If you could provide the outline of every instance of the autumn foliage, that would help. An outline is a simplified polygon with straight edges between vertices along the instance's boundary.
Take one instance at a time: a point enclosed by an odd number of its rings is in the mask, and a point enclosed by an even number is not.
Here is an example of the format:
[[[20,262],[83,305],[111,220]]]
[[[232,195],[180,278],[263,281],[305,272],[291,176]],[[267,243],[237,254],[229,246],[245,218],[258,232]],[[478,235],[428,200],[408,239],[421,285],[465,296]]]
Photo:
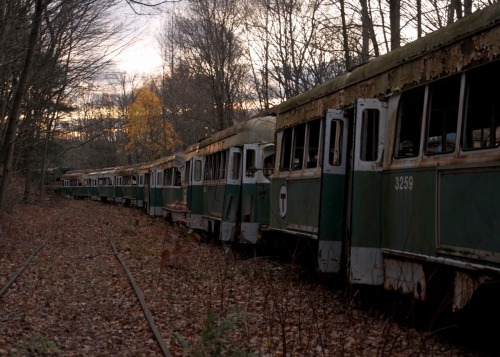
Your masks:
[[[167,119],[162,107],[161,101],[156,94],[146,87],[139,88],[139,90],[135,100],[133,101],[128,110],[129,121],[125,124],[125,130],[129,141],[125,147],[130,156],[136,158],[137,162],[146,161],[150,161],[167,155],[175,151],[180,144],[180,139],[177,135],[171,122]]]

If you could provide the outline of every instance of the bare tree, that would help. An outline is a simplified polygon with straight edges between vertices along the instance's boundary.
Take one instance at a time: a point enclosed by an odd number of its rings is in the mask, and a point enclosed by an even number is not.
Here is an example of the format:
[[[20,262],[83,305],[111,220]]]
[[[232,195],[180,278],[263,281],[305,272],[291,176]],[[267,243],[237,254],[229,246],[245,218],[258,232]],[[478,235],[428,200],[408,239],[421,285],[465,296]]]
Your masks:
[[[165,4],[168,3],[174,3],[182,1],[183,0],[124,0],[137,15],[142,14],[142,9],[145,8],[150,9],[154,11],[159,11],[160,7]]]
[[[422,36],[422,0],[417,0],[416,8],[417,12],[416,11],[417,27],[417,38],[421,38]]]
[[[175,42],[181,51],[183,64],[189,66],[191,71],[205,77],[210,86],[213,108],[214,129],[220,130],[232,125],[241,119],[241,111],[236,109],[241,106],[241,100],[240,84],[244,77],[245,67],[242,61],[244,50],[238,38],[238,32],[241,28],[242,13],[243,9],[239,0],[189,0],[186,16],[177,18]]]
[[[361,55],[362,63],[367,62],[371,56],[370,55],[370,40],[374,52],[374,56],[379,56],[380,52],[378,46],[378,42],[376,38],[376,34],[373,21],[372,20],[372,14],[369,7],[369,2],[366,0],[360,0],[361,11],[362,33],[362,48]]]
[[[342,28],[342,47],[344,51],[345,64],[347,69],[350,69],[352,65],[351,52],[349,45],[349,37],[347,27],[347,17],[345,7],[345,0],[339,0],[340,15],[341,17],[342,25],[341,30]]]
[[[174,134],[178,136],[173,140],[176,146],[175,150],[180,150],[185,146],[197,141],[207,135],[211,134],[214,129],[213,118],[207,115],[213,107],[211,83],[203,74],[195,72],[191,64],[184,60],[178,44],[176,21],[180,13],[176,5],[170,7],[164,22],[162,33],[157,37],[163,60],[162,72],[155,78],[151,78],[149,84],[150,88],[161,99],[163,119],[170,122],[174,127]]]
[[[19,58],[24,58],[24,65],[18,72],[18,80],[12,90],[12,99],[6,98],[5,107],[11,109],[4,127],[2,146],[5,153],[4,172],[0,189],[0,204],[4,204],[2,193],[7,190],[10,173],[13,169],[17,159],[21,165],[27,165],[43,171],[47,164],[45,156],[57,125],[56,121],[71,108],[69,95],[81,89],[82,84],[88,84],[99,76],[102,70],[110,61],[109,52],[110,44],[108,40],[113,33],[114,27],[107,22],[106,16],[116,0],[101,1],[97,0],[76,1],[70,0],[37,0],[33,2],[15,2],[26,6],[17,9],[19,13],[32,14],[31,33],[28,40],[20,48],[25,49],[21,56],[13,57],[11,66],[18,68]],[[15,53],[16,46],[10,41],[0,42],[5,48],[5,53]],[[29,74],[36,72],[36,76]]]
[[[262,0],[248,4],[254,11],[247,24],[246,23],[250,62],[254,64],[254,83],[263,87],[265,95],[259,94],[262,98],[281,100],[289,98],[323,82],[338,73],[339,68],[345,68],[342,46],[341,25],[339,17],[333,17],[330,10],[330,2],[323,0]]]
[[[400,47],[401,43],[400,24],[401,17],[400,19],[400,0],[389,0],[390,14],[390,18],[391,40],[391,50],[393,50]]]
[[[270,31],[271,23],[269,14],[267,8],[266,0],[259,1],[261,2],[247,4],[248,8],[247,12],[248,16],[244,24],[245,28],[244,34],[247,51],[246,55],[250,63],[251,73],[250,81],[253,87],[251,91],[255,93],[252,98],[259,110],[271,108],[272,92],[278,92],[272,88],[270,73],[271,69],[271,61],[270,57],[271,53],[271,36]]]
[[[13,162],[15,146],[15,139],[22,101],[25,94],[32,65],[32,59],[35,47],[40,31],[43,12],[48,5],[48,3],[42,0],[36,0],[33,13],[30,32],[27,44],[27,49],[24,58],[23,65],[17,85],[14,90],[13,102],[7,119],[5,139],[2,144],[2,147],[5,147],[6,156],[0,188],[0,208],[2,212],[5,207],[5,200],[10,176],[13,166]]]
[[[0,80],[0,147],[2,147],[5,140],[7,125],[9,105],[11,103],[15,88],[19,81],[19,76],[22,69],[23,50],[20,44],[24,42],[28,37],[31,19],[28,10],[32,5],[31,3],[23,3],[19,1],[12,1],[2,0],[0,4]]]

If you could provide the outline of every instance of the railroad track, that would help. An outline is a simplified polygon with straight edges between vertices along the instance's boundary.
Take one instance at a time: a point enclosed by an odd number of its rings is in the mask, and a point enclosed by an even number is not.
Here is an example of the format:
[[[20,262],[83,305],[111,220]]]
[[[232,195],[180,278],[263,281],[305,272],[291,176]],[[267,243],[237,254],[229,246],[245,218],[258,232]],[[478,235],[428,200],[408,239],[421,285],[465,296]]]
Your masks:
[[[0,249],[0,288],[6,292],[0,297],[0,356],[11,356],[15,350],[34,348],[57,349],[52,355],[69,356],[162,356],[169,352],[174,356],[187,355],[185,341],[194,352],[220,350],[234,353],[246,351],[255,355],[305,356],[310,350],[319,356],[371,356],[459,355],[478,356],[482,355],[440,339],[437,333],[415,330],[397,324],[386,316],[375,317],[345,302],[340,293],[297,278],[285,267],[265,259],[235,259],[214,245],[200,243],[158,218],[149,217],[140,210],[90,201],[58,200],[49,208],[40,205],[26,206],[0,223]],[[213,308],[212,340],[206,341],[207,305]],[[164,350],[147,320],[154,318],[158,334],[164,339]],[[234,322],[232,330],[220,330],[229,322]],[[134,285],[144,298],[143,303],[136,296]],[[120,259],[126,263],[128,269],[121,267]],[[28,228],[19,225],[22,221],[28,222]],[[134,284],[129,280],[127,270],[133,278]]]
[[[90,210],[83,210],[79,222],[61,222],[65,229],[57,230],[43,230],[43,221],[34,222],[31,231],[34,236],[31,245],[25,241],[23,247],[15,247],[11,250],[24,250],[24,254],[20,254],[16,263],[12,265],[11,273],[0,289],[0,308],[7,306],[9,311],[1,316],[15,322],[8,327],[0,326],[0,355],[7,352],[1,345],[8,345],[11,339],[17,340],[15,348],[22,352],[36,349],[54,353],[64,350],[63,355],[135,355],[172,356],[158,329],[141,290],[125,260],[115,244],[112,230],[107,227],[106,216],[95,217]],[[45,326],[48,330],[37,330],[39,321],[33,320],[32,315],[53,319],[53,323]],[[102,298],[101,290],[107,291],[107,299]],[[29,298],[22,298],[28,292]],[[27,251],[32,252],[26,259]]]
[[[112,248],[116,258],[117,258],[125,272],[138,300],[139,301],[145,317],[151,330],[154,335],[157,342],[162,352],[165,357],[170,357],[171,355],[165,342],[154,321],[154,319],[147,304],[145,300],[144,295],[141,289],[136,282],[134,277],[127,265],[125,261],[117,250],[115,245],[110,237],[106,232],[102,220],[100,221],[103,234],[106,237]]]

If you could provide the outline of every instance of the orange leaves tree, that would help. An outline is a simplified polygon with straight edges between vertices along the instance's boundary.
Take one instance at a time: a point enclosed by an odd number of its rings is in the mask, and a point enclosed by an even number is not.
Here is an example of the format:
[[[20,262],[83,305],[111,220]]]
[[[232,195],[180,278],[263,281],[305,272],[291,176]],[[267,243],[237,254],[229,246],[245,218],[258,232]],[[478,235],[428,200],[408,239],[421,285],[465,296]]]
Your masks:
[[[180,148],[181,142],[176,133],[172,124],[168,119],[163,109],[161,101],[156,94],[146,87],[143,87],[138,90],[137,96],[128,109],[128,120],[125,125],[125,131],[127,135],[128,141],[125,148],[131,160],[131,161],[142,162],[154,160],[172,153]]]

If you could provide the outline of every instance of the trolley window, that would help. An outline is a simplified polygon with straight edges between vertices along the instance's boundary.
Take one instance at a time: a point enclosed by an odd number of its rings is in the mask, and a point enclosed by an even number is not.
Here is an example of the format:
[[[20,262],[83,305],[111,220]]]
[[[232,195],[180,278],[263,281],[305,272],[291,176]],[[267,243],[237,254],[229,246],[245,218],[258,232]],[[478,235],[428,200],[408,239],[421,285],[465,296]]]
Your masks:
[[[202,164],[201,160],[195,160],[194,169],[194,181],[201,181],[202,179]]]
[[[306,150],[307,168],[316,168],[318,165],[319,147],[320,137],[321,121],[322,120],[318,119],[313,121],[308,124]]]
[[[205,161],[204,176],[204,180],[208,181],[213,180],[220,180],[224,179],[226,162],[226,151],[220,151],[206,156]]]
[[[185,165],[184,178],[184,183],[188,184],[187,183],[189,182],[190,174],[191,162],[189,161],[187,161]]]
[[[239,179],[239,171],[241,160],[241,153],[239,152],[235,152],[234,151],[233,156],[231,175],[231,179]]]
[[[497,147],[500,145],[500,108],[498,92],[491,89],[491,87],[484,84],[484,79],[487,78],[492,83],[499,83],[500,77],[500,61],[478,68],[467,73],[466,101],[463,136],[461,145],[464,150],[485,149]]]
[[[360,159],[363,161],[374,161],[378,158],[378,153],[379,121],[380,115],[379,110],[375,109],[364,109],[362,113],[361,143],[361,155]]]
[[[246,177],[254,177],[256,172],[256,165],[255,161],[256,157],[256,154],[254,149],[247,149],[246,152],[245,173]]]
[[[155,185],[160,186],[162,185],[163,181],[163,171],[161,170],[162,171],[157,171],[157,176]]]
[[[298,170],[302,169],[304,154],[304,145],[306,124],[301,124],[294,127],[293,144],[293,165],[292,170]]]
[[[98,185],[101,186],[112,186],[112,183],[111,178],[107,177],[102,177],[98,179]]]
[[[163,182],[163,186],[172,186],[172,182],[173,168],[169,168],[165,170]]]
[[[274,165],[275,155],[274,153],[270,153],[264,152],[264,175],[267,179],[268,178],[274,173]]]
[[[397,136],[395,142],[394,156],[398,159],[414,157],[419,156],[421,130],[424,104],[425,86],[414,90],[403,93],[400,99],[398,110]]]
[[[330,135],[329,160],[329,164],[333,166],[340,166],[342,162],[341,158],[342,156],[343,122],[339,120],[334,120],[331,122]]]
[[[208,156],[205,159],[204,179],[205,180],[211,180],[215,178],[214,175],[214,167],[215,165],[214,160],[214,156],[213,154]]]
[[[219,172],[218,176],[220,179],[224,179],[225,178],[226,168],[226,158],[227,150],[219,153],[220,164],[219,165]]]
[[[293,128],[289,128],[285,129],[282,135],[281,147],[280,170],[281,171],[289,170],[290,168],[290,162],[291,152],[292,140]]]
[[[174,171],[173,184],[175,186],[181,186],[181,174],[180,170],[176,167],[174,167]]]
[[[457,127],[461,78],[459,74],[452,77],[439,81],[430,85],[429,90],[429,104],[427,130],[426,151],[424,152],[428,155],[448,153],[454,152],[455,146]]]

